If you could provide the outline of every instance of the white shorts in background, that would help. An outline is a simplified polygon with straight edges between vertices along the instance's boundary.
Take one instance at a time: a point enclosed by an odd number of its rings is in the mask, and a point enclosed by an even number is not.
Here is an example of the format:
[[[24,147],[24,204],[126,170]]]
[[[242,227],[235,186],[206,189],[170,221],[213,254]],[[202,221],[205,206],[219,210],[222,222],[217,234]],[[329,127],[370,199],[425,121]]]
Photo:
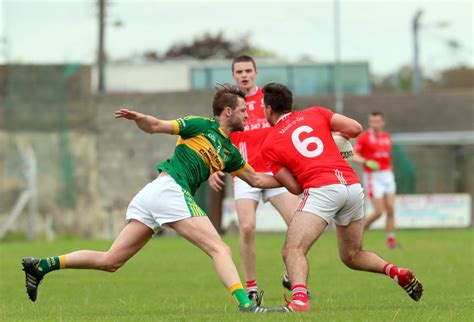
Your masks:
[[[255,188],[251,186],[246,182],[237,177],[233,177],[234,200],[243,199],[250,199],[254,200],[258,202],[262,199],[265,203],[270,198],[289,191],[283,187],[278,188],[266,189]],[[270,172],[266,174],[271,174]]]
[[[367,193],[370,199],[378,199],[382,198],[386,194],[395,194],[396,190],[396,185],[394,176],[392,170],[384,170],[380,171],[368,172],[365,171],[363,176],[364,180],[364,186]]]
[[[350,222],[364,218],[364,194],[361,184],[353,184],[348,186],[340,184],[333,184],[317,188],[311,188],[304,190],[303,197],[297,210],[311,213],[320,217],[328,223],[334,218],[336,225],[347,226]]]
[[[149,183],[133,198],[128,207],[125,220],[129,221],[135,219],[141,222],[154,230],[157,230],[167,223],[175,222],[187,218],[199,216],[206,216],[205,212],[196,204],[191,194],[185,190],[169,175],[161,176]]]

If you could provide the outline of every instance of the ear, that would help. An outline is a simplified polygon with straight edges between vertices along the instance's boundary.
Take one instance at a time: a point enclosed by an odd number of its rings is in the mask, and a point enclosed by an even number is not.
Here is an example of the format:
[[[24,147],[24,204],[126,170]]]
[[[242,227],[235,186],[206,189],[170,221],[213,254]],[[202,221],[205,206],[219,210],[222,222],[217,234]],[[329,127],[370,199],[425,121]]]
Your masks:
[[[227,106],[226,105],[224,112],[225,110],[225,112],[228,117],[231,116],[233,111],[231,107]]]
[[[266,109],[268,114],[271,115],[273,115],[273,110],[271,106],[272,105],[264,105],[265,109]]]

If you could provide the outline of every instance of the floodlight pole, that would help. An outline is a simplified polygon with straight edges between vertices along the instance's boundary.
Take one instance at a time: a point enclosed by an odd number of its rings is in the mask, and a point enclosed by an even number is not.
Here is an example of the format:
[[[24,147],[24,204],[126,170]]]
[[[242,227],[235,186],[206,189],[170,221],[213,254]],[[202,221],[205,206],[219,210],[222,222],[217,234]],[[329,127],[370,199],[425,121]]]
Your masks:
[[[412,22],[413,42],[414,58],[413,62],[412,81],[412,90],[415,92],[421,92],[421,73],[419,61],[420,50],[419,49],[419,38],[420,20],[423,12],[420,8],[416,13],[414,17]]]
[[[106,0],[98,0],[99,12],[99,20],[98,51],[98,57],[97,61],[98,65],[98,89],[99,93],[105,93],[105,75],[104,77],[105,69],[105,51],[104,47],[105,39],[105,5]]]
[[[336,113],[343,114],[344,108],[343,90],[341,82],[340,67],[340,58],[341,54],[340,45],[340,19],[339,15],[340,13],[339,4],[339,0],[334,0],[334,23],[335,55],[334,79],[335,97],[335,105]]]

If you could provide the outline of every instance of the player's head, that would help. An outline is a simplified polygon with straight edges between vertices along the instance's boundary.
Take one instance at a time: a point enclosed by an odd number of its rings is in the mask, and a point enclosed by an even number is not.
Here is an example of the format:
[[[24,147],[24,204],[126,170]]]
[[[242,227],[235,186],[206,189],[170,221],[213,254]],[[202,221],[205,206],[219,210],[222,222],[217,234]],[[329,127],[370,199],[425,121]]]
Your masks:
[[[245,89],[246,92],[249,93],[255,90],[255,82],[257,74],[257,70],[255,62],[253,58],[246,55],[235,57],[232,63],[232,74],[235,81],[237,85]]]
[[[230,126],[233,131],[244,131],[244,123],[248,116],[245,101],[245,92],[239,87],[225,84],[215,88],[218,91],[215,93],[212,105],[214,115],[220,118],[220,120]]]
[[[281,115],[292,111],[293,99],[292,92],[284,85],[276,83],[269,83],[263,87],[264,101],[264,107],[265,115],[269,123],[273,126]]]
[[[383,131],[383,130],[385,126],[385,122],[384,118],[383,113],[382,113],[378,111],[374,111],[369,114],[368,121],[369,126],[373,131],[377,133]]]

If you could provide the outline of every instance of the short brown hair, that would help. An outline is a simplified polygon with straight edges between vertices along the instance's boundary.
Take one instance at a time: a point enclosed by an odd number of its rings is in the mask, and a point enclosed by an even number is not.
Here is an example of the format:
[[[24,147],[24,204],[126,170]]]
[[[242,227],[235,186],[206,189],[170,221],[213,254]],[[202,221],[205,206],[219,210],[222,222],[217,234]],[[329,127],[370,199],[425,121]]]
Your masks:
[[[253,64],[255,71],[257,71],[256,64],[254,60],[251,56],[246,55],[242,55],[235,58],[234,59],[232,63],[232,72],[234,72],[234,66],[236,63],[245,62],[250,62]]]
[[[383,118],[384,118],[384,116],[382,112],[378,111],[374,111],[372,112],[368,115],[373,116],[379,116]]]
[[[212,105],[213,111],[213,115],[217,116],[221,115],[224,109],[228,106],[235,110],[238,104],[238,97],[241,97],[245,102],[245,94],[243,90],[239,87],[228,84],[220,84],[215,87],[216,92],[214,96]]]
[[[280,114],[291,112],[293,104],[293,99],[292,92],[284,85],[276,83],[270,83],[263,86],[264,102],[265,106],[270,105],[272,109],[275,113]]]

